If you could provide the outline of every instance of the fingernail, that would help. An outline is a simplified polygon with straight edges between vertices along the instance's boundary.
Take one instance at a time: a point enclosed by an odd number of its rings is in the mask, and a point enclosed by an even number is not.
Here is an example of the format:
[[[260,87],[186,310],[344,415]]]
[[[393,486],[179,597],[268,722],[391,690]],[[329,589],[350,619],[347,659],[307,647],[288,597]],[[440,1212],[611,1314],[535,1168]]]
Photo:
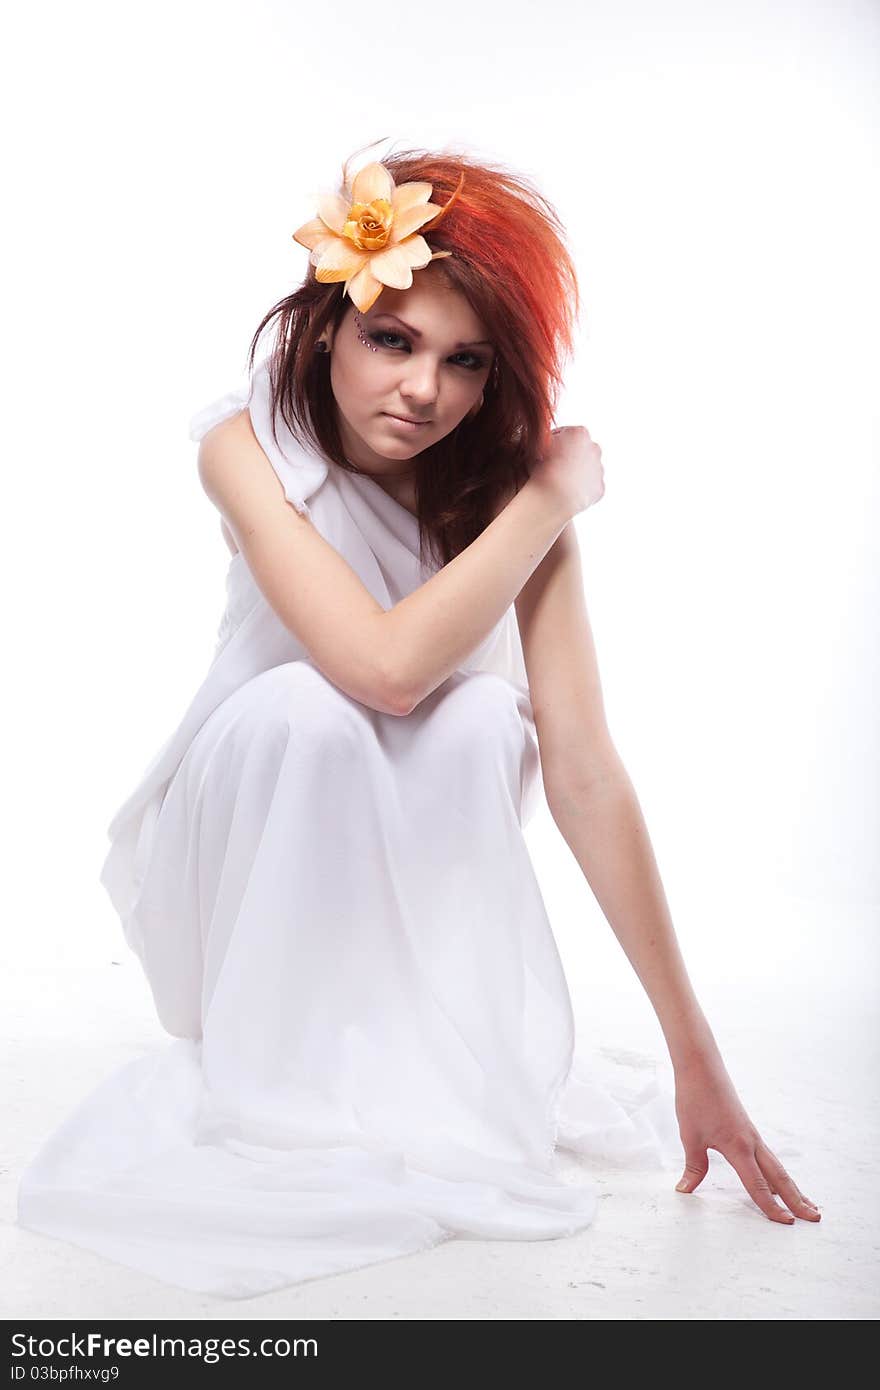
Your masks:
[[[675,1191],[683,1192],[687,1190],[687,1183],[685,1179],[681,1179],[676,1185]]]

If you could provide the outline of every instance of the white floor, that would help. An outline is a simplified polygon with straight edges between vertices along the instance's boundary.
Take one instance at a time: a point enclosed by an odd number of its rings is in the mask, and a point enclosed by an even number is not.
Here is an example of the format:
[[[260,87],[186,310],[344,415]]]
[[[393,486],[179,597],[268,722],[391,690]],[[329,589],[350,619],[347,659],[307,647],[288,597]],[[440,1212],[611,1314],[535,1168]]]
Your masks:
[[[821,1223],[774,1224],[759,1212],[722,1156],[710,1152],[710,1171],[697,1193],[686,1197],[673,1191],[678,1174],[594,1171],[602,1195],[594,1225],[574,1238],[536,1242],[449,1241],[427,1252],[296,1286],[259,1298],[233,1302],[187,1293],[67,1244],[16,1227],[14,1217],[18,1174],[35,1149],[79,1098],[121,1063],[169,1040],[156,1023],[139,965],[123,945],[102,966],[11,969],[3,983],[5,1030],[1,1072],[6,1141],[0,1176],[0,1317],[258,1320],[279,1317],[334,1319],[875,1319],[880,1311],[878,1191],[878,1038],[875,979],[860,978],[859,955],[875,960],[876,914],[828,911],[826,921],[814,911],[793,914],[791,939],[797,946],[749,970],[741,959],[736,980],[698,961],[699,995],[749,1114],[771,1146],[785,1146],[784,1163],[824,1214]],[[649,1068],[663,1039],[627,962],[577,1002],[591,1050]]]

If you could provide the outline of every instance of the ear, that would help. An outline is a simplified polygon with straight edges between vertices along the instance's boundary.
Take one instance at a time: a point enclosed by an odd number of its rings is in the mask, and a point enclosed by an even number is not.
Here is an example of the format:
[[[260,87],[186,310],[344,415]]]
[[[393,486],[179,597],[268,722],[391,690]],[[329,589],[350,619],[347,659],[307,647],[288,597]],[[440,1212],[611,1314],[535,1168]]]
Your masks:
[[[332,350],[335,329],[333,323],[328,323],[321,334],[321,339],[327,344],[327,351]],[[313,321],[313,315],[309,312],[308,321],[310,328]]]

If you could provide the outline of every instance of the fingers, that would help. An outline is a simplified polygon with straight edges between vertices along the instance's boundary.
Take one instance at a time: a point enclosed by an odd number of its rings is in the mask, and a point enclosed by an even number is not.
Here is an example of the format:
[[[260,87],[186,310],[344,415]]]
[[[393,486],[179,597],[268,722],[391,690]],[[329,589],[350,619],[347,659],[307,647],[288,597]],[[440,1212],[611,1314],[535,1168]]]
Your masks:
[[[804,1197],[779,1161],[761,1140],[742,1139],[723,1151],[724,1155],[735,1169],[749,1194],[762,1211],[772,1220],[782,1224],[793,1225],[796,1216],[815,1221],[820,1219],[818,1208]],[[781,1196],[790,1210],[775,1200],[775,1192]]]
[[[692,1192],[705,1177],[709,1167],[707,1151],[703,1149],[694,1148],[685,1152],[685,1167],[683,1175],[676,1187],[678,1192]]]
[[[767,1180],[772,1193],[778,1194],[795,1216],[808,1220],[817,1221],[821,1219],[821,1214],[817,1206],[802,1193],[776,1156],[762,1141],[755,1146],[755,1158]]]
[[[795,1217],[776,1201],[769,1182],[756,1159],[754,1142],[746,1139],[733,1141],[720,1151],[737,1173],[743,1185],[756,1204],[770,1220],[784,1224],[793,1224]]]
[[[751,1198],[768,1218],[778,1223],[792,1225],[796,1217],[813,1221],[821,1220],[819,1208],[801,1192],[780,1161],[762,1141],[744,1138],[720,1149],[715,1145],[735,1170]],[[693,1149],[687,1152],[684,1174],[675,1188],[680,1192],[692,1192],[708,1173],[708,1157],[706,1149]],[[775,1200],[776,1195],[782,1198],[785,1206]]]

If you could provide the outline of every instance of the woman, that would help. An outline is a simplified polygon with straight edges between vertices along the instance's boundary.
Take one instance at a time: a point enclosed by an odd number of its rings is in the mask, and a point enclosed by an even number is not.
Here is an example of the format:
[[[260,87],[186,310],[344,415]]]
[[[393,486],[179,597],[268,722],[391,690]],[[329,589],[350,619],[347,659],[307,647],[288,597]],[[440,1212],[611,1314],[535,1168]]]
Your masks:
[[[662,1105],[630,1105],[625,1124],[601,1128],[608,1101],[576,1078],[571,1000],[522,832],[543,782],[549,808],[650,997],[669,1047],[686,1169],[678,1190],[693,1191],[706,1173],[709,1146],[724,1154],[770,1220],[820,1219],[745,1114],[687,978],[636,797],[607,730],[572,518],[603,495],[601,452],[584,428],[549,429],[577,302],[577,283],[553,210],[525,181],[467,158],[407,152],[365,166],[294,235],[312,253],[305,283],[264,317],[251,343],[249,388],[219,400],[193,421],[201,478],[232,552],[228,601],[210,670],[179,725],[114,819],[102,879],[147,975],[162,1024],[179,1041],[120,1070],[82,1104],[30,1165],[20,1185],[19,1220],[185,1286],[236,1298],[420,1249],[453,1236],[541,1239],[582,1230],[596,1214],[595,1184],[560,1180],[555,1152],[662,1154]],[[255,369],[256,343],[276,318],[275,350]]]

